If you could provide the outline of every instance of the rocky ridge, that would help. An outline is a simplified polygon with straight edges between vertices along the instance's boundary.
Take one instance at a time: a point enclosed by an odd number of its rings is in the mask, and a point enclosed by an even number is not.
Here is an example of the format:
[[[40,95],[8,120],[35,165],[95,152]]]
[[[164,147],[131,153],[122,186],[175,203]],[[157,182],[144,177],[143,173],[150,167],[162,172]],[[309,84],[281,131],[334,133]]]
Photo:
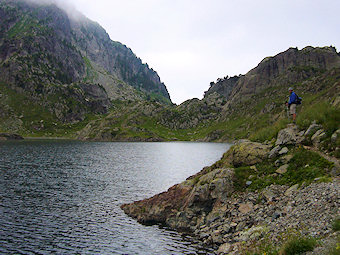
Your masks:
[[[205,96],[215,92],[223,96],[228,102],[228,106],[245,100],[254,94],[258,94],[265,89],[285,84],[294,84],[316,76],[328,70],[340,67],[340,56],[334,47],[316,47],[316,48],[308,46],[299,51],[297,48],[291,48],[272,57],[267,57],[260,62],[258,66],[249,71],[248,74],[231,77],[226,77],[222,79],[218,79],[216,83],[212,82],[208,91],[205,92]]]
[[[4,99],[0,105],[3,123],[3,130],[12,131],[18,129],[25,133],[27,128],[37,125],[28,123],[42,120],[46,122],[47,118],[54,119],[54,123],[58,126],[68,123],[75,123],[83,121],[91,114],[97,114],[101,115],[107,113],[112,105],[112,100],[129,101],[156,100],[164,104],[171,104],[170,97],[165,86],[161,81],[157,73],[144,63],[126,46],[118,42],[113,41],[102,27],[79,13],[70,15],[51,1],[45,2],[20,0],[0,1],[0,96]],[[27,108],[33,108],[46,118],[40,118],[31,112],[26,112],[15,105],[22,103],[27,104]],[[33,127],[27,132],[36,132]],[[14,101],[21,98],[19,102]]]
[[[339,207],[340,187],[339,170],[338,165],[330,163],[318,154],[310,151],[310,147],[304,145],[311,134],[316,135],[317,130],[311,125],[306,131],[300,130],[294,125],[291,125],[280,131],[276,140],[265,144],[242,140],[237,143],[227,152],[223,155],[222,159],[181,183],[173,186],[167,191],[145,200],[123,205],[122,209],[128,214],[144,224],[161,223],[178,230],[191,232],[203,242],[216,248],[216,252],[220,254],[243,254],[247,251],[254,251],[269,240],[273,240],[276,245],[273,249],[278,249],[292,235],[310,236],[323,239],[327,237],[333,240],[336,236],[332,229],[332,222],[340,213]],[[314,139],[314,149],[321,145]],[[319,250],[324,246],[321,242]],[[324,247],[325,251],[330,247]]]

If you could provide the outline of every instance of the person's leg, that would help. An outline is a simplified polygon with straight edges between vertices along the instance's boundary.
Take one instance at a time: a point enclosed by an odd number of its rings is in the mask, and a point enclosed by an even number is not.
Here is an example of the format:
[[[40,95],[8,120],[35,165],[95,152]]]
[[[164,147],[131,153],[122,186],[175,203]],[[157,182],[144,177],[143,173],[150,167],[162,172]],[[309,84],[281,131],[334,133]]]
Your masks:
[[[290,113],[292,116],[293,123],[295,123],[296,115],[296,104],[291,104],[290,107]]]

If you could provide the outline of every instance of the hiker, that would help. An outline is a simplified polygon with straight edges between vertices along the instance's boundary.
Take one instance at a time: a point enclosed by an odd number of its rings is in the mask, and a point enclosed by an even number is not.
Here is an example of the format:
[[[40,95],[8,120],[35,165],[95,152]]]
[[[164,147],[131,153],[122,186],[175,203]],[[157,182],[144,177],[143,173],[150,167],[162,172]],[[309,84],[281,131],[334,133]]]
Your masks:
[[[288,107],[290,115],[292,115],[293,123],[295,123],[296,119],[296,107],[298,103],[299,97],[293,92],[293,88],[291,87],[288,89],[290,94],[288,102],[286,102],[286,104]]]

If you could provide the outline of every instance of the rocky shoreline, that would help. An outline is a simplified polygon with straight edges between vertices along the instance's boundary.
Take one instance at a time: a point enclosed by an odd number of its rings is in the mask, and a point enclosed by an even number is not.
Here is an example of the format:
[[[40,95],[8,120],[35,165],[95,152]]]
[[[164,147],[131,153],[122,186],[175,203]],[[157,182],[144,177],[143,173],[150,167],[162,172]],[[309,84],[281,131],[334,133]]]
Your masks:
[[[321,240],[315,249],[316,253],[310,254],[322,254],[335,245],[338,234],[333,231],[332,223],[340,214],[340,183],[338,163],[331,163],[305,145],[311,142],[316,151],[323,143],[323,137],[322,127],[313,125],[307,130],[301,131],[293,124],[280,131],[276,140],[264,144],[243,140],[239,141],[223,155],[222,159],[181,183],[173,186],[167,191],[144,200],[122,205],[122,209],[131,217],[136,218],[138,222],[145,224],[161,223],[180,231],[187,231],[192,233],[205,244],[214,247],[217,254],[253,254],[259,251],[260,247],[268,245],[277,251],[291,236],[304,236]]]
[[[21,136],[17,134],[5,133],[0,133],[0,141],[13,140],[22,140],[25,139]]]

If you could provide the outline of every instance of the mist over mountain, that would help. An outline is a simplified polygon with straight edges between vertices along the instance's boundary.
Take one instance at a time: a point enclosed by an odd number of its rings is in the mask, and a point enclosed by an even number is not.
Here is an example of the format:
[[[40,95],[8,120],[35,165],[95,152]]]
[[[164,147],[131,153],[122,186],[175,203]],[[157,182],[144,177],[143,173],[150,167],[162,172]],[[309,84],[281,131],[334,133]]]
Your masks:
[[[239,138],[252,137],[256,140],[271,139],[287,119],[284,103],[287,97],[287,88],[292,86],[304,99],[305,104],[301,107],[301,125],[305,126],[317,119],[312,113],[319,104],[323,105],[324,114],[338,110],[340,100],[339,96],[340,56],[334,47],[307,47],[303,49],[291,48],[272,57],[267,57],[246,74],[232,77],[219,78],[216,82],[212,82],[203,99],[190,99],[179,105],[172,105],[169,94],[157,73],[146,65],[127,47],[119,42],[112,41],[103,28],[62,2],[40,1],[0,0],[0,118],[0,132],[16,132],[26,136],[57,136],[88,140],[115,141],[154,141],[175,140],[228,141]],[[329,132],[334,132],[335,122],[330,125]],[[321,123],[326,119],[318,115]],[[274,128],[268,131],[268,127]]]
[[[1,19],[0,32],[0,82],[5,86],[32,99],[53,114],[61,121],[76,121],[84,119],[85,112],[104,113],[110,106],[109,100],[145,100],[153,99],[166,103],[171,103],[169,93],[156,72],[143,63],[129,48],[122,44],[111,40],[105,30],[99,25],[62,3],[53,1],[17,0],[6,1],[0,0],[0,15]],[[70,98],[78,103],[68,102]],[[100,91],[99,95],[92,92]]]

